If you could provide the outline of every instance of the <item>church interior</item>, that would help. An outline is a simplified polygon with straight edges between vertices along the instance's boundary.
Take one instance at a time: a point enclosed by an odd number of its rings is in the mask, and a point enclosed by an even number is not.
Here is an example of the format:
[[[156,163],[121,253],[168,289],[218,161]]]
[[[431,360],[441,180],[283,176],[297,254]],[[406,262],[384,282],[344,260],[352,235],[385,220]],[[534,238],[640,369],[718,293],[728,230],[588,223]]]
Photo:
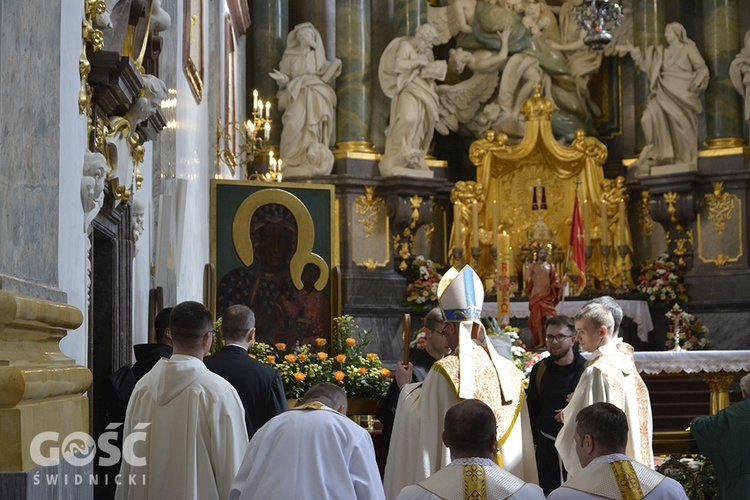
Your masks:
[[[0,498],[109,498],[89,483],[34,486],[34,474],[77,470],[70,462],[38,464],[30,444],[43,431],[63,437],[79,431],[98,439],[109,424],[105,401],[113,372],[134,362],[133,345],[154,342],[153,318],[161,309],[189,300],[204,303],[216,316],[238,300],[255,309],[259,342],[312,345],[321,337],[334,345],[341,330],[332,318],[352,316],[387,371],[401,361],[429,309],[436,306],[437,280],[448,268],[470,265],[484,282],[484,316],[515,332],[531,357],[538,342],[529,320],[531,270],[543,253],[559,287],[557,312],[573,316],[591,297],[613,295],[626,313],[622,331],[649,386],[661,454],[693,452],[684,430],[692,416],[716,412],[738,399],[737,379],[750,370],[750,336],[742,333],[750,321],[748,230],[750,181],[750,3],[743,1],[623,0],[621,18],[605,40],[586,40],[572,0],[50,0],[43,2],[0,1],[0,204],[0,429],[12,438],[0,452]],[[675,411],[675,404],[698,387],[698,399]],[[82,469],[94,474],[91,460]]]

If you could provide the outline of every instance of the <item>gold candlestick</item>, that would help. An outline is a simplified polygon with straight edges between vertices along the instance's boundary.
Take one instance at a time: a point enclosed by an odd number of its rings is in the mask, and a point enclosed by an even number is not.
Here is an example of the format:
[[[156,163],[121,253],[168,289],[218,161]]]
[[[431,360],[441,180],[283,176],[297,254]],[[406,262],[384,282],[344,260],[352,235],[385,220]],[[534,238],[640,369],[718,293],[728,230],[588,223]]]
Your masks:
[[[627,271],[625,258],[628,254],[629,248],[627,245],[623,244],[618,246],[618,254],[620,255],[622,263],[621,264],[621,279],[622,281],[621,285],[616,293],[619,295],[626,295],[629,291],[627,280]]]
[[[604,290],[607,295],[611,292],[610,278],[609,269],[609,263],[608,258],[610,254],[611,246],[609,245],[601,245],[601,253],[603,258],[604,272]]]
[[[593,281],[590,269],[590,260],[593,255],[593,245],[585,245],[585,255],[586,259],[585,268],[585,278],[586,280],[584,289],[581,292],[582,295],[588,295],[593,294],[594,289],[593,286]]]

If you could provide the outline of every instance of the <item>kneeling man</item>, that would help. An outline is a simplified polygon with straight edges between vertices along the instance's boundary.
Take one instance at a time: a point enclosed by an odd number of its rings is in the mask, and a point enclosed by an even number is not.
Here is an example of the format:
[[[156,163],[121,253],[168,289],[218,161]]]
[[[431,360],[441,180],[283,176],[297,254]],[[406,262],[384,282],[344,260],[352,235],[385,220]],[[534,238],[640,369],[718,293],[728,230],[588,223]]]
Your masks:
[[[525,500],[544,499],[545,495],[539,486],[525,482],[494,463],[498,448],[496,419],[491,407],[476,399],[468,399],[453,406],[446,412],[442,437],[444,444],[449,448],[452,461],[448,465],[417,484],[403,488],[396,500],[474,499],[475,498]]]
[[[548,500],[627,499],[668,500],[688,500],[683,487],[675,480],[667,477],[625,455],[625,451],[628,435],[628,423],[625,413],[613,404],[601,402],[591,405],[579,411],[576,416],[575,439],[575,448],[582,470],[549,495]]]

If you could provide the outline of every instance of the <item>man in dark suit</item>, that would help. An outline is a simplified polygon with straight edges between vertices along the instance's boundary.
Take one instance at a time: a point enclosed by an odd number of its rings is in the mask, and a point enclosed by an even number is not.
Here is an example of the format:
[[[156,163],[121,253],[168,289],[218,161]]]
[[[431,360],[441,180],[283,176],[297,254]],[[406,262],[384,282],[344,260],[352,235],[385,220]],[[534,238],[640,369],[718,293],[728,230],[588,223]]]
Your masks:
[[[249,438],[271,418],[287,410],[287,405],[283,383],[277,371],[248,356],[248,350],[254,341],[255,333],[255,315],[251,309],[243,305],[234,305],[227,308],[222,317],[221,331],[226,344],[219,352],[204,359],[206,366],[213,372],[221,376],[234,386],[244,406],[246,425]]]
[[[170,314],[173,308],[169,307],[161,310],[156,316],[154,320],[155,336],[156,343],[152,344],[139,344],[134,346],[136,362],[133,366],[132,369],[136,381],[140,380],[144,375],[150,371],[161,358],[170,358],[172,354],[172,346],[171,333],[169,327]]]

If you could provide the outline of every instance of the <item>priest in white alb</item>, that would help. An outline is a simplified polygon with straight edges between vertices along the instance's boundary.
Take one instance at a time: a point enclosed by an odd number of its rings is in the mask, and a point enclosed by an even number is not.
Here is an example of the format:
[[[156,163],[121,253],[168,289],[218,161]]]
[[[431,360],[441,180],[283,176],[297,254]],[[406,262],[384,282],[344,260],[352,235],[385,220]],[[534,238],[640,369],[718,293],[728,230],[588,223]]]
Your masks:
[[[629,429],[625,454],[648,467],[653,467],[652,434],[652,416],[648,391],[636,369],[630,353],[618,348],[617,339],[613,334],[614,324],[613,316],[607,308],[601,304],[589,303],[575,317],[577,339],[583,351],[591,352],[591,357],[568,404],[562,411],[563,427],[557,437],[555,444],[569,477],[573,477],[581,468],[576,452],[575,431],[577,414],[584,408],[599,402],[611,403],[622,410],[626,415]]]
[[[439,304],[449,325],[445,333],[455,353],[435,362],[423,383],[409,384],[401,389],[385,473],[384,482],[386,498],[395,499],[403,487],[418,483],[450,463],[449,451],[442,442],[443,420],[448,409],[464,399],[479,399],[491,408],[497,420],[498,453],[495,461],[512,474],[526,482],[538,482],[530,423],[524,399],[523,382],[524,378],[513,362],[497,354],[479,320],[484,296],[481,278],[467,265],[459,272],[453,268],[446,272],[438,287]]]

